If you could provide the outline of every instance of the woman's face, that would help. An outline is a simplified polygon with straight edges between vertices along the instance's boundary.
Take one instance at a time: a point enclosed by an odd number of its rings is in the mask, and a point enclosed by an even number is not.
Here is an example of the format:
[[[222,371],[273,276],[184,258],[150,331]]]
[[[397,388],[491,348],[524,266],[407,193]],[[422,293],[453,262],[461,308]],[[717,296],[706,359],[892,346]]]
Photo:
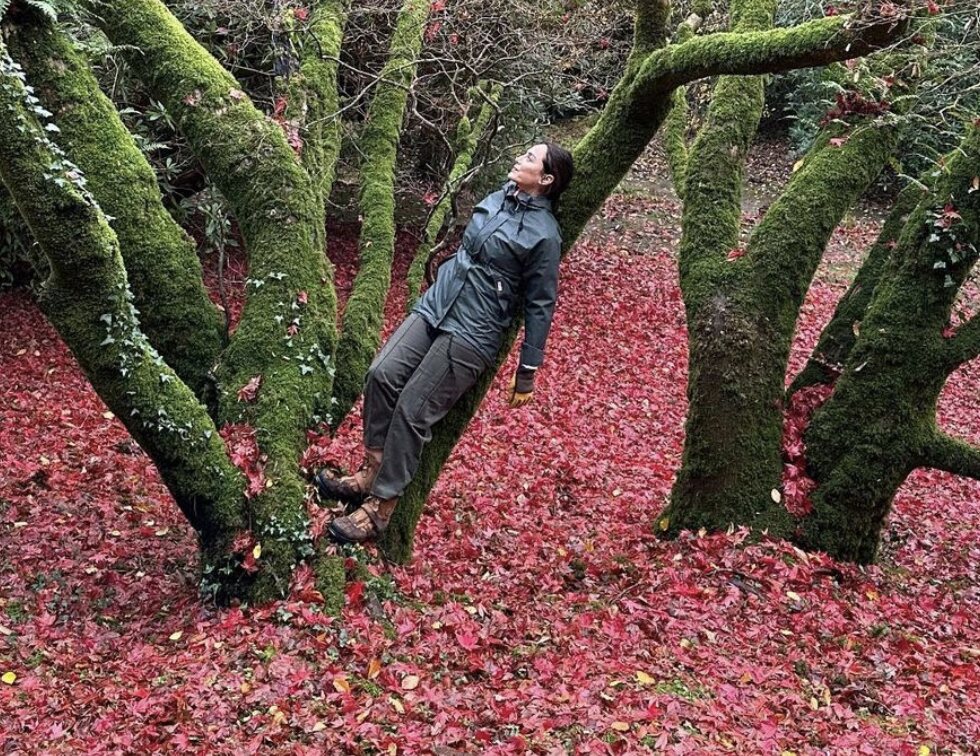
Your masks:
[[[547,154],[547,146],[543,144],[537,144],[531,148],[524,154],[517,158],[512,169],[507,177],[516,183],[519,189],[529,194],[536,195],[545,194],[554,177],[544,172],[544,166],[543,162]]]

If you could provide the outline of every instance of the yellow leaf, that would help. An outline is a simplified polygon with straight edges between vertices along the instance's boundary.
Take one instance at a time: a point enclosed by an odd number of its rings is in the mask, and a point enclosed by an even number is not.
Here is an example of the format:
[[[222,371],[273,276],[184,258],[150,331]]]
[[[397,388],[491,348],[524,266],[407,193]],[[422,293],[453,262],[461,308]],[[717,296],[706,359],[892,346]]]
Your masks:
[[[11,671],[9,671],[4,673],[0,679],[4,684],[9,685],[13,685],[17,679],[17,675]]]
[[[772,500],[777,504],[781,502],[782,496],[780,490],[773,488],[770,494]]]
[[[616,721],[611,724],[611,728],[619,732],[628,732],[630,729],[630,725],[626,722],[620,721]]]
[[[176,642],[181,639],[183,634],[182,631],[176,631],[169,636],[169,640]]]
[[[819,710],[819,704],[816,698],[811,696],[809,700],[809,705],[812,710]]]
[[[650,685],[655,682],[654,678],[650,676],[650,675],[643,671],[637,671],[635,675],[636,680],[642,685]]]
[[[794,601],[801,601],[801,597],[796,592],[792,591],[787,591],[786,594],[787,597]]]
[[[398,748],[396,744],[393,743],[388,746],[387,752],[388,756],[397,756]]]
[[[664,532],[668,530],[670,521],[668,517],[664,517],[659,519],[658,525],[659,529]]]
[[[680,646],[685,649],[692,649],[693,645],[692,641],[686,638],[682,638],[680,641]]]
[[[405,710],[404,706],[400,700],[393,697],[389,699],[392,705],[396,712],[400,714],[404,714]]]
[[[788,750],[784,750],[781,752],[781,756],[796,756],[796,752]]]
[[[401,681],[401,687],[405,690],[413,690],[417,688],[420,682],[420,678],[416,675],[410,675],[405,676]]]
[[[334,687],[338,692],[345,693],[350,691],[351,687],[346,677],[342,675],[337,675],[332,682]]]
[[[792,172],[796,172],[801,167],[802,167],[804,161],[805,160],[801,159],[795,162],[792,167]]]
[[[930,756],[931,750],[929,746],[925,745],[921,745],[918,750],[918,756]]]
[[[380,660],[376,658],[372,658],[368,666],[367,675],[368,679],[372,679],[376,678],[379,674],[381,669],[381,665]]]
[[[262,551],[261,543],[257,543],[253,549],[252,554],[255,559],[259,559],[261,555]]]

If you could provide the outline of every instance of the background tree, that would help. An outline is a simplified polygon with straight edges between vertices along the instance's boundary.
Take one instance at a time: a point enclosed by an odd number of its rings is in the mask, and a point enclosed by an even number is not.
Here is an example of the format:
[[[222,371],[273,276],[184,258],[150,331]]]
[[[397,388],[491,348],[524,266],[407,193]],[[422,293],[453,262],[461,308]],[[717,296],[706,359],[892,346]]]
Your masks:
[[[967,350],[951,362],[950,349],[937,346],[949,321],[953,299],[974,259],[977,241],[968,197],[977,168],[971,133],[934,173],[900,193],[877,241],[792,390],[842,379],[806,434],[806,451],[785,448],[784,429],[799,409],[787,408],[785,382],[790,348],[800,307],[830,236],[840,220],[895,155],[905,126],[934,105],[930,98],[918,98],[919,78],[930,52],[891,54],[862,69],[877,91],[856,87],[860,66],[823,121],[824,128],[782,192],[744,242],[740,232],[744,156],[764,109],[762,80],[723,78],[715,86],[703,125],[689,151],[684,141],[684,100],[679,100],[668,141],[671,163],[684,205],[680,268],[690,338],[689,401],[684,456],[669,506],[657,524],[663,532],[744,524],[852,559],[873,559],[883,518],[900,484],[916,466],[931,466],[972,475],[972,450],[942,435],[935,427],[935,403],[949,373],[971,356]],[[775,3],[734,4],[733,24],[770,23]],[[936,272],[917,280],[905,267],[920,272],[927,265]]]

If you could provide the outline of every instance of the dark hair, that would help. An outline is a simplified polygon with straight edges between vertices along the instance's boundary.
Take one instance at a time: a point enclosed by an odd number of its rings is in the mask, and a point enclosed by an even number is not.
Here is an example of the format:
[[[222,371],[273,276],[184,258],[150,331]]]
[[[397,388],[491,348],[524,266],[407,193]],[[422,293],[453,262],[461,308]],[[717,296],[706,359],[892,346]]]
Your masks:
[[[542,162],[544,173],[554,177],[553,182],[548,186],[548,190],[545,195],[552,201],[552,212],[557,212],[559,197],[569,186],[574,174],[574,163],[572,153],[554,142],[544,142],[547,150]]]

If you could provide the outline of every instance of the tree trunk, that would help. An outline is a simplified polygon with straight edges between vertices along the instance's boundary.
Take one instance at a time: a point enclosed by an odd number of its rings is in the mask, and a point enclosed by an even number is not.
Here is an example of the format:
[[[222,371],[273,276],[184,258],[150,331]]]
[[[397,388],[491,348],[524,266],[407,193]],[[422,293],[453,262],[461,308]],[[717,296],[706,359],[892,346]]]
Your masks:
[[[51,264],[51,274],[44,285],[40,304],[102,398],[154,462],[173,497],[201,538],[206,569],[225,565],[236,535],[247,527],[241,497],[243,478],[231,463],[213,422],[191,391],[163,361],[140,330],[116,237],[86,186],[84,175],[46,135],[36,117],[46,112],[24,86],[24,75],[0,42],[0,176]]]
[[[194,244],[163,207],[154,172],[123,125],[112,103],[101,91],[91,69],[57,26],[37,11],[21,11],[11,29],[8,44],[13,56],[21,62],[44,107],[55,115],[59,130],[53,137],[83,171],[89,187],[105,213],[112,217],[111,223],[118,239],[142,328],[152,344],[174,370],[203,399],[213,393],[213,382],[207,376],[222,346],[223,326],[218,312],[207,296]]]
[[[875,558],[882,526],[898,487],[915,467],[932,466],[976,477],[980,471],[968,446],[944,437],[936,428],[935,413],[936,401],[950,373],[961,363],[978,355],[975,319],[952,338],[945,338],[956,294],[974,265],[980,243],[980,193],[973,188],[980,165],[980,128],[973,126],[958,150],[949,156],[934,189],[910,215],[864,317],[860,331],[832,395],[816,412],[806,433],[807,469],[818,485],[812,496],[814,511],[806,521],[802,542],[806,547],[822,549],[839,558],[868,563]],[[953,209],[962,220],[948,214]]]

